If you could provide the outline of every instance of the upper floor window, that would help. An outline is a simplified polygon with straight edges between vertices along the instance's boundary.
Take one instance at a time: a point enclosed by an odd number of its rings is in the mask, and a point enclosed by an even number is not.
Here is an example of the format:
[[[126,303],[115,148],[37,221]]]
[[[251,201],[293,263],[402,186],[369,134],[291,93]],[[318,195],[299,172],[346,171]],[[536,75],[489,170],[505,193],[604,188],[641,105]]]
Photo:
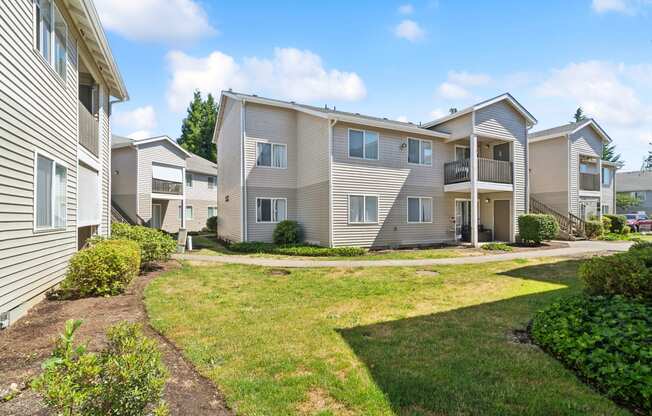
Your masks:
[[[208,176],[208,189],[215,189],[216,177],[212,176]]]
[[[35,46],[44,58],[64,80],[66,76],[67,54],[67,26],[63,17],[52,0],[34,0],[35,32]]]
[[[39,230],[59,228],[65,228],[66,224],[66,194],[67,170],[64,166],[53,160],[39,154],[36,159],[36,182],[35,191],[36,197],[35,212],[35,229]]]
[[[379,148],[379,134],[375,132],[365,131],[361,130],[349,129],[348,136],[348,143],[349,157],[376,160],[378,160]]]
[[[455,146],[455,160],[463,160],[470,159],[470,148],[466,146]]]
[[[349,195],[349,223],[358,224],[370,223],[374,224],[378,222],[378,196],[362,195]]]
[[[273,143],[257,142],[256,157],[256,165],[258,166],[278,168],[287,168],[287,145],[283,144]]]
[[[432,198],[424,197],[408,197],[408,223],[432,223]]]
[[[638,199],[640,201],[645,201],[646,199],[646,192],[644,191],[635,191],[630,193],[631,197]]]
[[[415,164],[432,165],[432,142],[428,140],[422,140],[409,138],[408,141],[408,163]]]
[[[186,187],[187,187],[191,188],[193,185],[193,177],[192,173],[187,172],[185,176],[186,178]]]
[[[602,184],[606,186],[610,186],[611,184],[611,170],[608,168],[602,168]]]

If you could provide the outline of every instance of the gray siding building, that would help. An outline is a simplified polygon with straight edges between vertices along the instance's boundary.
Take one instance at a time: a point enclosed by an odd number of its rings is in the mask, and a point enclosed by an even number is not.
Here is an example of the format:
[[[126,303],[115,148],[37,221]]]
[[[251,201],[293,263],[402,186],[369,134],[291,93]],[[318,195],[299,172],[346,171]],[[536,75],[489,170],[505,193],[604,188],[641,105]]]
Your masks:
[[[639,199],[641,203],[636,206],[630,207],[625,210],[618,210],[621,214],[632,212],[645,211],[649,216],[652,215],[652,172],[646,171],[633,171],[631,172],[620,172],[616,174],[616,188],[618,194],[626,194]]]

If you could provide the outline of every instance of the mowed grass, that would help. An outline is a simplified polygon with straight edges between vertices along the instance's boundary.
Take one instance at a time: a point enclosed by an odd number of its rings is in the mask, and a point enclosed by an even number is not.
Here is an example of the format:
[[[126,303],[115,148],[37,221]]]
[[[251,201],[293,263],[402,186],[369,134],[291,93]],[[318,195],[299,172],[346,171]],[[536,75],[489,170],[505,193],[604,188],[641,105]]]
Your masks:
[[[247,415],[626,415],[624,411],[585,385],[559,363],[535,347],[514,342],[512,330],[525,327],[535,311],[558,297],[579,291],[576,275],[577,261],[558,261],[547,259],[429,268],[432,274],[416,268],[298,269],[284,275],[275,269],[237,265],[193,267],[187,265],[155,279],[146,290],[146,304],[153,326],[176,344],[203,374],[215,382],[237,414]]]
[[[345,260],[349,261],[362,260],[380,260],[403,259],[434,259],[473,256],[481,256],[487,254],[483,251],[471,248],[454,247],[434,248],[370,251],[366,254],[361,256],[345,257],[338,256],[324,257],[314,257],[284,256],[269,254],[247,253],[240,253],[231,251],[222,245],[212,236],[193,236],[193,246],[196,249],[189,253],[195,254],[215,256],[220,255],[234,255],[273,258],[283,258],[325,260]]]

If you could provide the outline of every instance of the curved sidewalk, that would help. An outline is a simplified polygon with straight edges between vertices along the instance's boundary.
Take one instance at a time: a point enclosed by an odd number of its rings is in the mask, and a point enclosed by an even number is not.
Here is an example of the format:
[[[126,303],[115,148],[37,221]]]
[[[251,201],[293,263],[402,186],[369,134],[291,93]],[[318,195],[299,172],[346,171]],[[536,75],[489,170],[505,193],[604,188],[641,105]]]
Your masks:
[[[583,241],[569,242],[569,247],[554,249],[530,250],[532,251],[497,254],[488,254],[484,256],[477,256],[431,259],[358,260],[321,260],[282,258],[284,259],[235,255],[204,255],[182,254],[175,255],[174,259],[205,263],[222,263],[252,265],[271,267],[300,268],[315,267],[343,267],[347,268],[360,267],[422,266],[439,265],[477,264],[518,259],[554,257],[574,257],[597,253],[625,251],[629,248],[631,242]]]

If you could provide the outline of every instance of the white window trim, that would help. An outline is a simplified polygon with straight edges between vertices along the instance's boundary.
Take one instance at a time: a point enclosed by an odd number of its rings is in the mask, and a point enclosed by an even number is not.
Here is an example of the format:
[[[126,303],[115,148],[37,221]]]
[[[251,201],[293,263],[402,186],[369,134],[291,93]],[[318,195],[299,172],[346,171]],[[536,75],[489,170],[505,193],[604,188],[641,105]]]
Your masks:
[[[255,163],[255,167],[258,168],[275,169],[286,170],[288,164],[288,145],[285,143],[275,142],[264,140],[254,140],[255,144],[256,154]],[[262,165],[258,165],[259,155],[258,143],[269,144],[271,145],[270,166]],[[284,167],[280,167],[274,166],[274,146],[281,146],[285,148],[285,161],[286,163]]]
[[[191,172],[186,172],[185,177],[185,186],[188,188],[192,188],[194,183],[194,178]],[[190,178],[190,184],[188,184],[188,178]]]
[[[407,224],[432,224],[434,220],[434,214],[433,197],[409,196],[406,199],[406,206]],[[419,199],[419,221],[409,221],[409,199]],[[423,200],[429,200],[431,208],[431,221],[421,221],[422,216],[423,212]]]
[[[454,148],[454,159],[455,161],[462,160],[467,160],[465,159],[458,159],[457,156],[457,148],[471,149],[470,148],[470,146],[466,145],[455,145]]]
[[[39,45],[37,45],[37,40],[42,40],[40,30],[41,30],[40,21],[36,22],[36,11],[38,7],[36,3],[39,0],[32,0],[32,24],[36,23],[33,29],[33,36],[32,47],[33,51],[53,74],[62,85],[62,86],[66,87],[69,36],[68,25],[60,10],[56,4],[55,0],[51,0],[52,9],[51,10],[51,17],[52,29],[50,35],[50,56],[49,60],[44,57],[42,53]],[[55,9],[63,19],[63,23],[65,27],[65,41],[64,48],[66,57],[65,61],[65,71],[63,77],[56,69],[56,62],[55,50],[56,32],[54,19],[55,13]]]
[[[348,128],[347,133],[347,154],[350,159],[367,160],[377,161],[380,157],[380,147],[381,137],[380,133],[372,130],[365,130],[352,128]],[[350,144],[350,135],[351,131],[362,132],[363,134],[363,157],[351,156],[350,149],[351,151]],[[378,137],[378,148],[376,158],[370,158],[366,157],[366,137],[367,133],[375,133]]]
[[[67,192],[68,182],[68,174],[69,170],[67,166],[60,160],[45,152],[34,150],[34,157],[33,180],[33,232],[41,234],[44,233],[48,233],[65,232],[67,228],[68,204]],[[38,210],[37,205],[37,185],[38,163],[38,159],[39,155],[52,161],[52,181],[54,182],[56,175],[56,166],[58,165],[62,167],[66,170],[66,189],[64,193],[65,207],[64,224],[61,226],[54,226],[55,199],[53,194],[51,205],[52,226],[48,227],[37,227],[37,214]],[[53,191],[54,193],[54,187],[52,187]]]
[[[288,219],[288,207],[287,198],[267,197],[256,197],[256,203],[255,207],[256,211],[256,224],[275,224]],[[258,221],[258,201],[261,200],[267,200],[267,199],[271,201],[271,221]],[[285,200],[285,218],[279,221],[278,218],[274,221],[274,213],[273,206],[275,200]]]
[[[211,209],[213,210],[215,215],[212,216],[216,216],[217,214],[217,207],[215,206],[210,206],[208,207],[207,208],[207,214],[208,218],[213,217],[210,215],[210,211]]]
[[[187,205],[185,206],[186,210],[186,220],[190,220],[194,219],[194,210],[192,205]],[[190,215],[188,215],[188,212],[190,212]]]
[[[347,223],[351,225],[375,225],[379,224],[380,218],[379,219],[380,205],[380,198],[378,194],[368,194],[352,193],[347,195]],[[350,220],[351,202],[351,197],[363,197],[363,214],[365,218],[365,221],[361,222],[353,222]],[[376,207],[376,216],[377,220],[375,222],[367,221],[366,220],[366,197],[375,197],[377,202]]]
[[[407,137],[407,160],[408,165],[419,166],[432,166],[432,161],[434,154],[433,145],[433,141],[416,138],[412,137]],[[414,140],[419,142],[419,162],[417,163],[409,161],[409,140]],[[424,142],[430,143],[431,149],[431,158],[430,163],[424,163],[422,160],[422,143]]]

